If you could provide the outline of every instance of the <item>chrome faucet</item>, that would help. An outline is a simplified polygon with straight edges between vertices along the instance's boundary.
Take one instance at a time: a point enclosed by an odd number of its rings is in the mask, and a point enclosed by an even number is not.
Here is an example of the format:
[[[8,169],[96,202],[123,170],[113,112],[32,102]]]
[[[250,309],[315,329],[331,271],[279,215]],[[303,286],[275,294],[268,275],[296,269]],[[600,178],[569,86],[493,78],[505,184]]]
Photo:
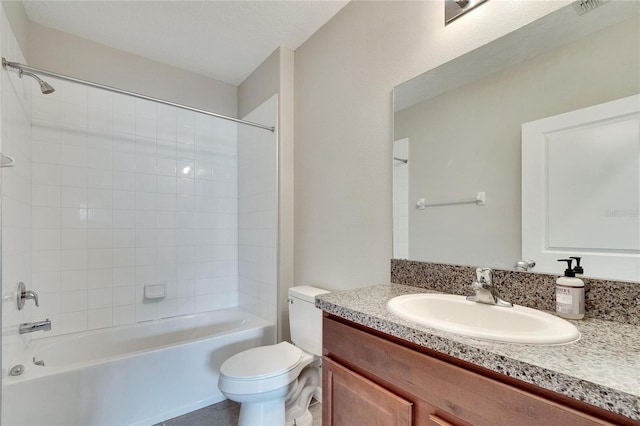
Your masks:
[[[517,271],[527,271],[535,267],[536,263],[534,260],[520,260],[515,262],[513,269]]]
[[[31,333],[40,330],[47,331],[51,331],[51,320],[47,319],[43,321],[34,322],[30,323],[23,323],[19,325],[19,334]]]
[[[492,270],[489,268],[476,268],[476,280],[472,283],[472,287],[475,292],[475,295],[467,296],[467,300],[482,303],[506,307],[513,307],[511,303],[504,300],[499,296],[492,281]]]

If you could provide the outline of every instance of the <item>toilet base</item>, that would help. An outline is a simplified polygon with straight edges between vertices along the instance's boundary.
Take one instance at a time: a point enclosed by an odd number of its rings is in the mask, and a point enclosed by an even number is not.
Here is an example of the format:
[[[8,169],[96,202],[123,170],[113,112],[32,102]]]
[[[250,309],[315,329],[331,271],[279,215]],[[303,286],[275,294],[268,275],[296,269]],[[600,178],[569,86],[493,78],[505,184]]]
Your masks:
[[[294,420],[289,420],[291,421],[287,422],[286,426],[312,426],[313,422],[313,417],[310,411],[307,409],[305,413],[301,416],[297,417],[294,423]]]
[[[251,403],[245,402],[241,403],[240,411],[239,415],[238,426],[274,425],[285,425],[285,413],[284,400],[282,399],[278,401],[271,401],[259,403]]]

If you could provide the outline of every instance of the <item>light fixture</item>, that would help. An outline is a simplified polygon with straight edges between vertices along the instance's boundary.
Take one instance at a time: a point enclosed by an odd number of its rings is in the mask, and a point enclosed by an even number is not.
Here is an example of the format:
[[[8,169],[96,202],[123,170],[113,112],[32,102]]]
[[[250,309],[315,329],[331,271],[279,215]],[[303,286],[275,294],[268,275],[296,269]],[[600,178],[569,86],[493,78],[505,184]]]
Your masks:
[[[454,20],[481,4],[488,0],[445,0],[445,25],[449,24]]]

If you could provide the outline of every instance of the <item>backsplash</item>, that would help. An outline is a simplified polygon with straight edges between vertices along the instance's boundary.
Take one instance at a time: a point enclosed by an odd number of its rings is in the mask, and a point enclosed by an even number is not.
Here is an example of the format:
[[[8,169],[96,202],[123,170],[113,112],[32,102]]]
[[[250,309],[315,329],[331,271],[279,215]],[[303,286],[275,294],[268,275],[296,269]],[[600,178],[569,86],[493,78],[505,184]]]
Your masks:
[[[585,318],[595,318],[632,324],[640,324],[640,283],[626,282],[586,278],[582,278],[585,283]],[[391,282],[456,294],[467,295],[472,293],[470,286],[476,276],[475,267],[404,260],[391,258]],[[555,311],[555,282],[559,275],[494,269],[494,281],[501,297],[515,304],[548,311]]]

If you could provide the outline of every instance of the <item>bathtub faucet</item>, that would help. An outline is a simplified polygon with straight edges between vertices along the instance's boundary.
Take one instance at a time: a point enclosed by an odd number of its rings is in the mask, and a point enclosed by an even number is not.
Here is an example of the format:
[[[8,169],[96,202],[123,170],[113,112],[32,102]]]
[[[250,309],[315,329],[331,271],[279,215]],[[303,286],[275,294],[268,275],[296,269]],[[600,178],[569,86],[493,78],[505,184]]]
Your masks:
[[[29,333],[34,332],[40,330],[47,331],[51,331],[51,322],[48,318],[47,320],[36,322],[28,323],[24,323],[20,324],[19,329],[19,334]]]

